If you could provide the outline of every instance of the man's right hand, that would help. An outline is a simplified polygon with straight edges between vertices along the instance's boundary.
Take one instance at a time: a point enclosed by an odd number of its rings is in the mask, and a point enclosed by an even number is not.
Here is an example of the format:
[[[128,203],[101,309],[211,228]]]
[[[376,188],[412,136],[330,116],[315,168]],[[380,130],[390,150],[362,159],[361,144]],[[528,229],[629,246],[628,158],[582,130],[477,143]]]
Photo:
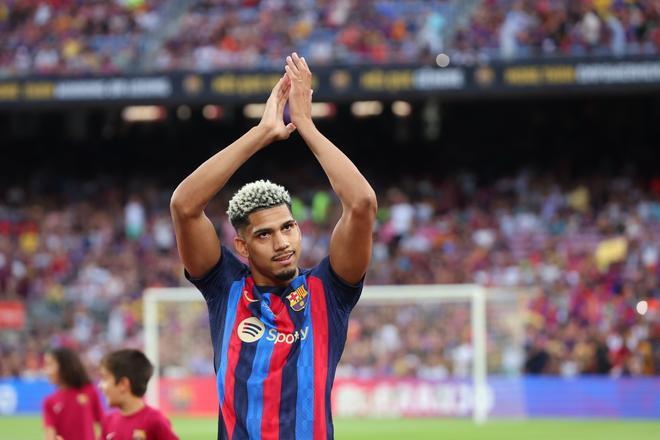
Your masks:
[[[267,101],[263,116],[258,126],[263,129],[268,133],[269,142],[271,142],[288,139],[289,137],[296,129],[294,123],[284,124],[284,107],[289,97],[291,81],[286,73],[277,83],[273,88]]]

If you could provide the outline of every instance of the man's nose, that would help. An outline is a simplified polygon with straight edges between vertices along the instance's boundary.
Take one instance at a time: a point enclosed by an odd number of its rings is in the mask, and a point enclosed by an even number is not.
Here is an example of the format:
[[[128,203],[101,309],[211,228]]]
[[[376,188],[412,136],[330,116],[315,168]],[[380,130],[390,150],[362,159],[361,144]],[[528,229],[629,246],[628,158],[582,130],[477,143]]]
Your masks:
[[[288,240],[281,233],[278,233],[274,234],[274,249],[277,251],[286,249],[288,246]]]

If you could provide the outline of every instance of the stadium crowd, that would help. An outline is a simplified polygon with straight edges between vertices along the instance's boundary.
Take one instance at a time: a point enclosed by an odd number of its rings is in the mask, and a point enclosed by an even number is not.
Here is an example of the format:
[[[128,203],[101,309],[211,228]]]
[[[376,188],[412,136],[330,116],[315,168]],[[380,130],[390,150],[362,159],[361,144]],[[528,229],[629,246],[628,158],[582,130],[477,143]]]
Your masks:
[[[178,14],[166,12],[175,2],[164,0],[130,0],[100,1],[53,0],[45,2],[10,0],[0,4],[0,75],[47,74],[116,73],[142,69],[163,71],[191,69],[201,71],[239,66],[249,68],[280,66],[285,54],[297,49],[317,65],[333,62],[354,63],[412,62],[441,50],[444,26],[456,3],[446,0],[398,2],[372,0],[358,2],[341,0],[328,2],[194,0],[186,3],[188,7]],[[140,65],[144,58],[152,62],[146,66]]]
[[[188,70],[205,71],[230,68],[279,68],[284,55],[294,50],[305,55],[313,65],[339,64],[434,62],[437,53],[448,52],[454,64],[472,63],[500,58],[520,58],[551,55],[575,56],[657,54],[660,49],[660,5],[654,0],[543,0],[487,0],[475,3],[472,9],[455,0],[367,1],[340,0],[326,1],[192,0],[180,3],[164,0],[125,0],[101,1],[53,0],[42,2],[11,0],[0,5],[0,77],[28,74],[72,74]]]
[[[252,68],[279,67],[283,58],[293,50],[303,54],[315,65],[334,63],[350,64],[371,63],[402,63],[434,58],[442,49],[443,34],[447,21],[455,11],[457,1],[443,0],[395,2],[379,0],[359,1],[258,1],[231,2],[208,0],[195,0],[181,21],[179,31],[160,48],[154,66],[160,70],[184,69],[209,70],[237,66]]]
[[[85,1],[67,0],[32,1],[19,0],[10,0],[0,3],[0,76],[16,76],[28,74],[78,74],[91,73],[112,74],[128,70],[138,59],[147,35],[154,32],[161,23],[163,6],[167,0]]]
[[[405,179],[388,188],[379,188],[380,204],[372,263],[367,276],[367,284],[478,283],[485,286],[525,290],[523,354],[512,341],[490,345],[489,360],[492,372],[575,375],[580,374],[651,375],[660,373],[660,328],[657,305],[660,294],[660,179],[642,183],[628,178],[593,178],[565,183],[524,171],[485,186],[478,185],[474,175],[464,174],[438,181]],[[17,187],[5,189],[0,206],[0,300],[22,302],[29,314],[25,330],[0,332],[0,376],[40,376],[45,349],[63,344],[81,351],[90,365],[96,365],[104,353],[121,346],[142,347],[141,294],[147,286],[188,286],[176,250],[168,209],[171,188],[147,182],[122,183],[100,179],[89,182],[70,182],[47,194]],[[340,375],[396,375],[440,378],[467,374],[471,358],[468,311],[464,308],[406,306],[378,307],[359,304],[352,318]],[[162,332],[170,341],[161,361],[166,374],[212,374],[207,317],[202,303],[195,314],[168,308],[162,317]],[[303,231],[303,267],[312,265],[325,255],[331,230],[340,208],[331,193],[321,188],[292,186],[292,209]],[[227,201],[222,195],[207,208],[226,243],[235,234],[223,211]],[[504,337],[504,324],[497,324],[491,311],[490,341]],[[646,301],[647,314],[639,313],[640,301]]]
[[[474,10],[468,25],[458,31],[454,37],[453,47],[449,50],[454,63],[472,63],[497,58],[509,59],[548,56],[626,55],[657,54],[660,50],[660,4],[652,0],[583,0],[579,1],[557,0],[530,1],[526,0],[485,0]]]

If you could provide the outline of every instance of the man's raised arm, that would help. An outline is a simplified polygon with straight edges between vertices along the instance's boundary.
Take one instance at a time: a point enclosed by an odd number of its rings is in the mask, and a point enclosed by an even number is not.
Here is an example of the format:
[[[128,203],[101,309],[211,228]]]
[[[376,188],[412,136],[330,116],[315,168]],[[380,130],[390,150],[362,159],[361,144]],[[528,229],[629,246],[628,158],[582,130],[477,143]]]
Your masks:
[[[311,72],[304,59],[295,53],[287,59],[285,70],[291,81],[291,89],[289,95],[289,107],[292,121],[308,146],[321,165],[342,204],[343,212],[332,234],[329,253],[332,269],[346,282],[353,284],[361,280],[367,269],[371,258],[373,225],[377,209],[377,199],[374,191],[350,159],[343,153],[316,128],[311,118]]]
[[[184,266],[192,277],[203,277],[220,259],[220,242],[212,223],[203,210],[215,194],[223,188],[228,180],[246,160],[262,148],[277,140],[287,139],[296,127],[292,124],[284,125],[283,113],[290,89],[290,79],[285,75],[275,85],[267,101],[263,116],[259,124],[251,129],[236,141],[207,160],[179,184],[171,198],[170,206],[179,254]]]

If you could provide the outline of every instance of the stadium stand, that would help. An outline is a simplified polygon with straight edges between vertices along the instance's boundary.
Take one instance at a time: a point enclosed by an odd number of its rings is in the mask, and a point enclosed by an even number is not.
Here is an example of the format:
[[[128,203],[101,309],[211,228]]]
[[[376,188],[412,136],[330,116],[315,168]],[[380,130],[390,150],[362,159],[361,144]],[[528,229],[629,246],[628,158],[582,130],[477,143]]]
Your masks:
[[[284,55],[296,49],[316,66],[329,65],[433,63],[438,52],[448,52],[454,64],[468,64],[497,59],[516,59],[542,56],[637,55],[657,54],[660,49],[660,7],[651,0],[549,1],[500,0],[472,1],[438,0],[401,2],[382,0],[359,1],[338,0],[328,2],[187,0],[183,1],[153,0],[79,2],[71,0],[40,2],[12,0],[0,6],[0,75],[7,77],[28,74],[104,74],[158,71],[279,68]]]
[[[0,38],[3,43],[0,55],[0,72],[5,76],[29,73],[44,74],[114,73],[135,71],[206,70],[231,67],[250,68],[279,67],[285,54],[297,49],[316,65],[335,63],[402,63],[435,58],[453,27],[449,25],[459,13],[464,15],[466,7],[455,1],[445,0],[396,2],[374,0],[359,2],[344,1],[322,2],[315,1],[295,2],[197,0],[193,1],[141,0],[126,2],[80,2],[72,1],[30,2],[16,0],[0,6]]]
[[[23,75],[29,73],[44,75],[51,74],[116,73],[130,70],[143,52],[149,36],[162,24],[167,4],[167,0],[141,0],[128,2],[110,1],[96,1],[82,2],[70,0],[54,0],[46,2],[37,2],[18,0],[11,0],[0,5],[0,75],[5,76]]]
[[[155,69],[174,70],[189,69],[206,70],[236,66],[243,68],[279,67],[284,56],[296,49],[316,65],[335,63],[346,64],[377,63],[403,63],[431,59],[443,48],[442,43],[448,20],[452,20],[458,9],[457,2],[444,0],[395,2],[370,0],[362,2],[339,1],[327,2],[240,2],[192,1],[186,16],[181,20],[179,29],[160,49],[155,59]]]
[[[528,373],[657,375],[659,366],[654,363],[650,340],[660,329],[635,312],[637,301],[657,295],[660,261],[657,244],[660,240],[660,181],[640,182],[625,177],[566,182],[536,177],[523,171],[482,188],[476,185],[473,174],[438,181],[404,181],[383,190],[372,265],[367,276],[369,284],[477,283],[488,286],[537,286],[538,292],[527,305],[526,366]],[[140,296],[145,287],[186,285],[177,255],[167,208],[171,189],[160,186],[132,185],[143,189],[132,192],[127,185],[97,181],[85,183],[70,181],[61,192],[47,196],[9,187],[0,207],[0,289],[3,299],[17,299],[25,303],[29,312],[29,331],[1,339],[0,374],[4,376],[29,376],[38,374],[44,352],[49,346],[63,344],[80,349],[93,364],[104,352],[124,344],[139,346],[141,337]],[[434,330],[444,334],[452,322],[414,309],[424,320],[414,327],[405,320],[414,311],[382,308],[377,317],[355,313],[340,373],[379,374],[381,367],[396,375],[451,374],[457,368],[451,357],[461,342],[459,332],[445,339],[429,337]],[[301,196],[292,205],[304,233],[304,267],[322,258],[338,208],[325,191],[293,187],[292,192]],[[200,346],[187,367],[193,373],[210,373],[209,346]],[[209,213],[228,242],[234,233],[218,203],[212,206]],[[414,330],[421,344],[398,346],[404,332]],[[174,316],[165,321],[173,332],[183,322]],[[203,337],[202,326],[207,317],[201,313],[200,330],[186,333],[191,337]],[[391,348],[378,351],[373,348],[385,345]]]
[[[594,0],[578,1],[557,0],[532,1],[518,0],[486,0],[475,8],[468,25],[461,28],[455,35],[450,53],[454,63],[471,63],[496,59],[532,58],[558,56],[575,57],[612,55],[616,56],[657,54],[660,50],[660,8],[655,1]]]

